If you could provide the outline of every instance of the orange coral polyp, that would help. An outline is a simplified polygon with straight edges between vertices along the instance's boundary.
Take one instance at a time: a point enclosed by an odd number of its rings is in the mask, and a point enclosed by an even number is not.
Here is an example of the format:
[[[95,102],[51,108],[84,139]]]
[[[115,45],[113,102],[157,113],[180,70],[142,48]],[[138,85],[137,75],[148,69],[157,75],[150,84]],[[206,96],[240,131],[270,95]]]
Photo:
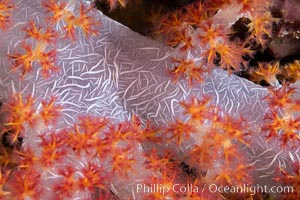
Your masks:
[[[15,7],[13,3],[9,0],[4,0],[0,1],[0,29],[5,30],[9,27],[10,21],[11,12]]]
[[[24,42],[23,41],[22,45],[24,52],[25,53],[16,53],[13,55],[8,55],[12,60],[13,58],[13,64],[12,69],[15,70],[19,68],[21,69],[22,73],[22,79],[28,73],[32,71],[33,71],[33,63],[35,62],[39,62],[42,69],[42,73],[44,77],[44,78],[48,78],[50,76],[50,72],[53,71],[57,71],[60,69],[54,64],[56,60],[56,52],[55,50],[51,50],[47,52],[46,51],[46,45],[43,43],[37,43],[35,47],[28,45]]]
[[[224,119],[216,120],[214,123],[217,125],[213,128],[217,129],[215,130],[219,129],[219,132],[226,134],[230,137],[235,138],[233,139],[238,139],[241,143],[246,144],[248,143],[244,141],[244,138],[247,134],[248,136],[250,131],[249,128],[249,124],[241,117],[236,119],[227,115],[226,115],[222,118]]]
[[[79,124],[78,124],[81,130],[87,135],[92,138],[96,137],[108,124],[109,122],[109,120],[105,118],[99,117],[86,116],[84,117],[80,117],[79,120]]]
[[[213,181],[218,184],[225,185],[233,185],[237,186],[242,185],[246,183],[250,185],[252,183],[252,179],[249,172],[251,167],[244,164],[239,164],[236,166],[232,166],[232,164],[229,164],[229,163],[223,166],[222,166],[219,172],[216,172],[216,175]]]
[[[24,129],[26,124],[27,124],[31,127],[35,126],[36,119],[36,115],[34,107],[33,108],[34,103],[34,99],[30,96],[29,95],[25,101],[24,101],[21,93],[20,93],[13,95],[13,101],[7,104],[7,108],[8,114],[7,121],[5,124],[6,128],[10,130],[14,133],[11,138],[12,138],[12,142],[16,142],[20,134]]]
[[[128,177],[129,172],[132,172],[134,168],[133,167],[133,166],[136,162],[132,155],[134,153],[128,148],[126,149],[118,149],[113,152],[112,159],[112,173],[121,177],[126,178]]]
[[[204,96],[201,100],[195,99],[197,98],[192,98],[190,102],[184,103],[186,102],[181,102],[180,104],[185,110],[184,114],[186,115],[190,115],[192,120],[198,121],[198,123],[202,123],[205,121],[203,120],[211,119],[213,113],[212,112],[216,108],[210,105],[211,99],[210,97],[206,96]]]
[[[293,102],[292,98],[291,97],[295,92],[295,88],[288,85],[289,84],[283,83],[282,87],[270,87],[269,90],[270,93],[265,97],[264,96],[264,100],[266,100],[269,105],[271,109],[275,109],[279,108],[281,109],[285,108],[289,108]]]
[[[127,0],[107,0],[107,2],[109,5],[110,11],[114,10],[116,8],[120,5],[121,7],[125,8],[127,3]]]
[[[295,82],[300,79],[300,61],[298,60],[294,61],[293,63],[289,64],[288,64],[285,66],[283,71],[286,76],[290,79],[291,79],[292,82]]]
[[[90,191],[90,192],[94,191],[95,187],[104,189],[105,188],[103,174],[102,176],[103,171],[102,167],[96,164],[89,162],[88,162],[86,166],[83,168],[81,170],[82,178],[81,176],[78,180],[78,183],[79,189],[84,190],[86,189]]]
[[[299,161],[297,161],[291,164],[293,170],[290,172],[283,168],[279,168],[279,172],[277,176],[274,179],[275,181],[280,183],[280,184],[284,183],[283,184],[293,187],[291,191],[284,191],[281,196],[281,199],[289,200],[292,199],[299,199],[300,197],[300,165]]]
[[[61,20],[64,16],[65,13],[64,13],[66,5],[68,5],[65,2],[58,4],[57,1],[53,0],[47,0],[49,1],[44,1],[43,0],[42,5],[46,10],[46,12],[51,13],[53,16],[50,18],[54,21],[52,22],[57,22]]]
[[[240,71],[242,65],[243,63],[245,67],[246,65],[246,63],[242,56],[247,55],[251,55],[252,51],[248,48],[246,48],[241,45],[235,44],[229,42],[225,44],[222,44],[220,43],[216,45],[216,50],[219,54],[221,58],[220,65],[223,69],[226,69],[230,74],[232,71],[236,72]],[[214,61],[216,58],[215,56]]]
[[[97,142],[97,138],[91,137],[83,132],[79,129],[78,125],[75,125],[73,133],[72,131],[70,131],[69,136],[66,142],[73,150],[74,151],[76,152],[77,156],[79,156],[83,153],[85,152],[89,154],[91,150],[91,147],[96,147]]]
[[[22,78],[28,73],[34,70],[33,69],[32,63],[34,60],[34,51],[30,45],[28,45],[24,42],[23,41],[22,46],[24,51],[26,51],[22,54],[23,53],[17,53],[13,55],[7,55],[14,60],[13,64],[12,69],[15,70],[19,68],[21,68],[22,74]]]
[[[48,2],[46,1],[42,4],[45,8],[47,12],[51,14],[50,18],[53,23],[57,23],[61,21],[65,22],[66,26],[64,26],[64,30],[66,30],[66,37],[67,37],[73,41],[74,41],[76,37],[75,32],[76,34],[76,27],[80,27],[83,32],[85,36],[97,35],[98,33],[97,26],[101,24],[100,23],[90,16],[88,16],[88,14],[91,10],[91,8],[87,9],[83,4],[80,4],[79,11],[79,16],[74,15],[74,13],[66,8],[68,4],[64,3],[59,4],[52,0]]]
[[[188,140],[190,139],[190,135],[194,132],[195,132],[195,128],[189,124],[187,123],[185,123],[180,120],[176,120],[176,122],[168,127],[166,132],[169,133],[171,133],[171,137],[170,140],[175,139],[176,144],[180,146],[184,140]]]
[[[257,81],[258,83],[262,80],[266,80],[269,84],[274,85],[276,85],[277,81],[277,80],[276,76],[281,73],[281,71],[279,67],[279,62],[275,62],[277,63],[259,63],[258,69],[253,71],[252,75],[254,79],[254,81]]]
[[[96,27],[100,25],[100,22],[95,21],[93,18],[93,17],[87,15],[91,10],[91,8],[87,9],[81,3],[79,13],[79,17],[77,19],[77,25],[80,26],[83,31],[84,35],[87,36],[90,34],[91,35],[98,35],[98,30],[96,30]]]
[[[174,79],[175,83],[176,82],[181,78],[189,79],[188,80],[188,82],[190,86],[191,86],[196,83],[200,83],[204,82],[205,78],[204,79],[205,75],[210,71],[200,65],[196,65],[196,63],[192,60],[186,60],[174,59],[175,62],[178,63],[172,71],[172,72]]]
[[[26,199],[39,199],[42,195],[44,190],[40,187],[41,175],[35,172],[37,171],[33,169],[29,169],[31,170],[21,171],[15,171],[13,175],[13,179],[14,181],[9,182],[8,186],[11,190],[11,193],[13,197],[13,199],[21,200]]]
[[[19,159],[19,169],[26,169],[31,168],[36,164],[39,159],[40,158],[36,156],[34,151],[30,148],[28,147],[26,147],[21,150],[23,151],[16,151],[16,155],[18,155]]]
[[[157,149],[153,148],[151,152],[149,154],[145,153],[144,156],[146,159],[145,163],[144,163],[147,169],[152,170],[154,172],[158,172],[163,169],[166,169],[168,162],[170,162],[169,158],[161,157],[158,154]]]
[[[254,38],[257,42],[257,43],[261,45],[264,50],[267,46],[268,38],[272,37],[272,27],[273,23],[275,23],[279,21],[279,20],[273,17],[270,11],[264,11],[266,12],[262,12],[255,15],[251,18],[252,23],[251,21],[248,25],[250,33],[251,32],[252,32],[250,36],[247,41],[247,42],[251,40],[250,39]],[[267,35],[267,40],[266,38]]]
[[[286,147],[294,145],[295,147],[299,143],[300,139],[299,131],[300,129],[300,117],[296,114],[299,110],[299,99],[294,99],[293,95],[296,91],[296,88],[289,86],[285,81],[281,87],[270,87],[269,90],[270,93],[264,98],[270,106],[270,112],[265,115],[265,123],[262,128],[262,130],[266,131],[267,135],[267,140],[274,139],[280,139],[282,147]]]
[[[47,29],[43,31],[43,28],[39,26],[37,26],[35,22],[31,20],[28,25],[24,30],[24,31],[26,34],[27,38],[32,38],[36,40],[38,42],[47,44],[51,44],[55,43],[56,38],[58,37],[58,33],[56,31],[49,27],[45,28]]]
[[[205,11],[204,6],[202,2],[198,2],[191,4],[186,7],[186,12],[188,13],[185,17],[184,15],[186,23],[192,26],[199,27],[208,16],[207,17],[207,12]]]
[[[272,139],[279,139],[281,142],[281,146],[286,148],[289,144],[296,145],[299,143],[300,139],[299,133],[300,127],[300,117],[293,118],[295,117],[288,115],[284,116],[280,116],[277,111],[273,111],[273,112],[266,116],[265,118],[266,122],[262,128],[262,130],[267,131],[267,141],[271,140]]]
[[[246,143],[244,138],[241,136],[231,135],[227,133],[221,133],[216,129],[212,130],[208,136],[212,138],[212,142],[209,144],[210,148],[213,153],[211,153],[211,157],[214,157],[216,160],[219,156],[223,157],[224,155],[226,163],[230,163],[233,160],[239,159],[241,155],[240,152],[239,145],[238,147],[237,142],[244,143]]]
[[[9,177],[10,171],[2,173],[4,172],[0,171],[0,197],[1,199],[5,199],[6,197],[6,196],[10,195],[10,192],[5,189],[6,183]]]
[[[60,134],[56,133],[53,133],[49,134],[49,136],[46,134],[42,134],[38,136],[41,138],[41,142],[40,145],[42,148],[42,152],[40,160],[41,160],[42,165],[48,166],[53,164],[56,161],[60,160],[64,155],[65,154],[64,149],[65,140]]]
[[[42,109],[40,113],[40,115],[42,118],[42,119],[46,125],[53,124],[56,122],[60,115],[60,111],[62,110],[62,106],[58,105],[55,105],[56,98],[54,97],[52,97],[48,102],[43,100],[42,103]]]
[[[72,196],[74,191],[77,189],[77,185],[78,181],[79,180],[75,179],[75,170],[73,166],[68,165],[62,169],[58,169],[58,175],[60,175],[62,179],[59,184],[54,185],[54,190],[61,198],[64,197],[70,197]]]
[[[223,27],[220,25],[216,25],[214,26],[212,21],[211,20],[207,20],[201,28],[201,32],[198,36],[198,37],[200,40],[200,44],[204,46],[210,45],[208,46],[213,47],[214,47],[219,40],[222,39],[224,40],[226,37],[226,35],[224,31],[224,27]]]

